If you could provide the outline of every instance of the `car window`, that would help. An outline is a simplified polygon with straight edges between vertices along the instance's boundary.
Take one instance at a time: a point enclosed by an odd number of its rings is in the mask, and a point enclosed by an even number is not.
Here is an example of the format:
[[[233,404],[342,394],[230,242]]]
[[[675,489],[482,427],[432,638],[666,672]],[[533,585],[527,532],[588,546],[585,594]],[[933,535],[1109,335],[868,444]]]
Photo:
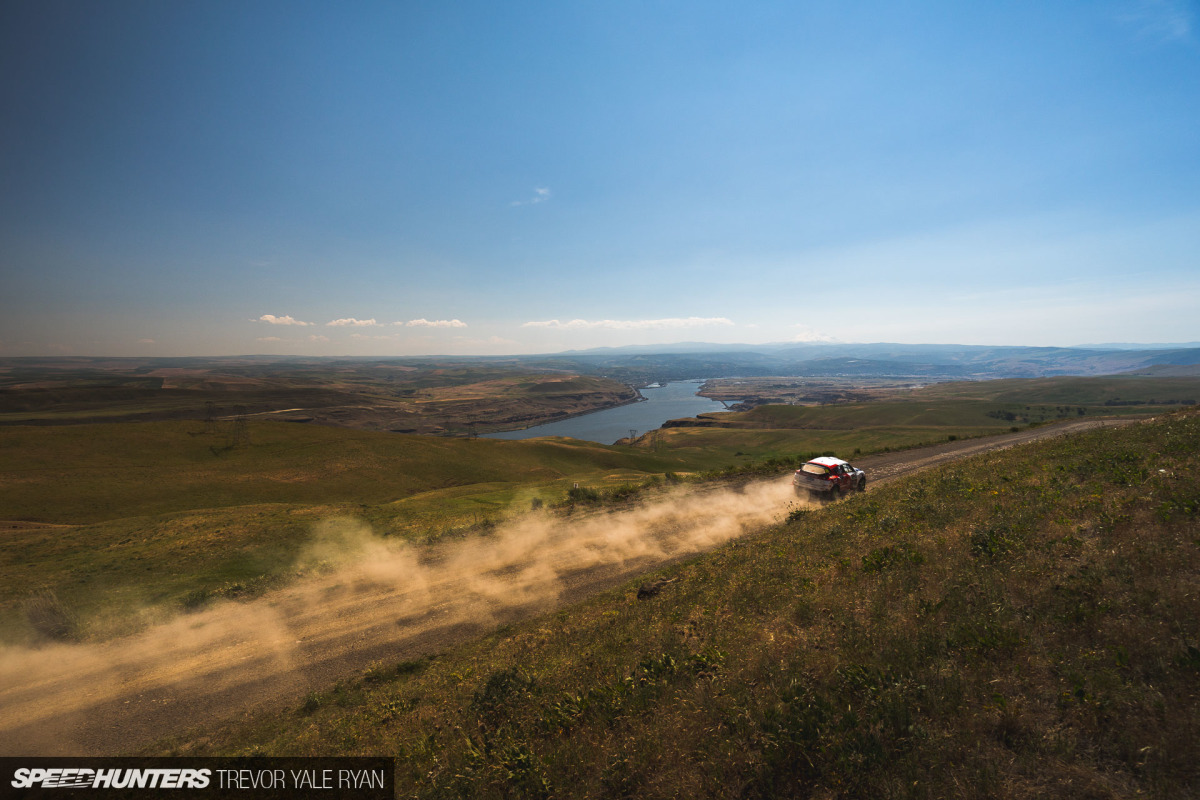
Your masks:
[[[829,472],[828,468],[819,464],[807,463],[800,469],[806,473],[821,476],[825,475]]]

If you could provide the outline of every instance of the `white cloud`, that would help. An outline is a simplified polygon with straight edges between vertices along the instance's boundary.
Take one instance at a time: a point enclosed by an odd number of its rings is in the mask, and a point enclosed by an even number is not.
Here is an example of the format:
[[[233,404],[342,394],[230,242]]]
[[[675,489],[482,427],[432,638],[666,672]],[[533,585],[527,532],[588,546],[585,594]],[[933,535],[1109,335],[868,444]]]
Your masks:
[[[273,336],[268,337],[258,337],[256,341],[265,342],[279,342],[284,341],[282,338]]]
[[[593,321],[576,319],[564,322],[557,319],[542,321],[525,322],[521,327],[536,328],[544,328],[560,330],[592,330],[596,329],[629,330],[680,329],[721,326],[735,326],[734,322],[726,318],[711,318],[690,317],[641,320],[597,320]]]
[[[337,327],[373,327],[378,325],[377,321],[373,318],[364,320],[360,320],[355,318],[343,318],[331,321],[325,324],[328,326]]]
[[[457,319],[447,320],[429,320],[423,318],[407,321],[409,322],[397,322],[396,325],[405,325],[409,327],[453,328],[467,328],[467,324]]]
[[[270,324],[277,325],[308,326],[314,324],[312,323],[297,320],[289,315],[279,317],[269,314],[265,314],[259,317],[257,321],[265,322]]]
[[[529,199],[521,201],[512,201],[511,206],[518,206],[540,204],[551,198],[551,190],[547,187],[535,187],[533,196]]]
[[[326,343],[330,341],[329,337],[322,335],[311,335],[307,338],[312,342],[317,343]]]
[[[802,324],[792,325],[792,328],[799,329],[799,333],[792,337],[791,341],[796,342],[807,342],[830,343],[838,341],[835,337],[822,333]]]

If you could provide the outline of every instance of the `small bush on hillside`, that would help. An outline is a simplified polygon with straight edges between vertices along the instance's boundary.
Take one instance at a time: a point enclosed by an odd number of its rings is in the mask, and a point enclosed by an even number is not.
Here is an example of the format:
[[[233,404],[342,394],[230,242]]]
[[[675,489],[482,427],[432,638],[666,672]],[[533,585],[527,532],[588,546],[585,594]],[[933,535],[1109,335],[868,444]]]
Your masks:
[[[188,611],[194,611],[205,607],[209,604],[213,597],[211,591],[206,588],[196,588],[189,591],[181,598],[180,602],[184,609]]]
[[[623,484],[609,490],[607,494],[609,498],[614,501],[618,501],[633,498],[640,494],[642,487],[634,484]]]
[[[315,713],[320,708],[324,701],[324,697],[321,693],[314,691],[310,691],[306,696],[298,708],[298,714],[305,716]]]
[[[42,637],[58,641],[64,641],[77,638],[79,632],[77,619],[67,606],[59,600],[53,590],[43,589],[34,592],[23,604],[23,613],[30,626]]]
[[[586,487],[575,486],[568,490],[567,495],[568,502],[573,503],[598,503],[601,498],[597,490]]]
[[[479,715],[481,719],[494,727],[507,719],[514,709],[528,701],[535,684],[533,679],[514,668],[494,672],[472,698],[471,706]]]

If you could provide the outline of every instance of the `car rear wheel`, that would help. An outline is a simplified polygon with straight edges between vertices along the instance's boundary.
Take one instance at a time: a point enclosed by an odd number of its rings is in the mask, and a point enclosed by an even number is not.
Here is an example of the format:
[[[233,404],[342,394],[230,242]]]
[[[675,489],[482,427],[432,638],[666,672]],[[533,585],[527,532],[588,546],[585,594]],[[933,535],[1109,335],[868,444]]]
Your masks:
[[[836,486],[833,486],[828,494],[828,500],[831,502],[838,500],[840,496],[841,492],[840,487]]]

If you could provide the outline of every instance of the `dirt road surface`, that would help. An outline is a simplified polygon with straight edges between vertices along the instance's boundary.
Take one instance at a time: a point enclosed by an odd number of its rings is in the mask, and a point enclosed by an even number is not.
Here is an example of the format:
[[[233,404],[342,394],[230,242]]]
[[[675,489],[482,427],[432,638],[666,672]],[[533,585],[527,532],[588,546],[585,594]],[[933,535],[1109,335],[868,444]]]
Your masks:
[[[321,690],[376,663],[391,664],[441,651],[501,625],[574,602],[671,561],[692,555],[782,519],[795,501],[788,476],[742,486],[685,490],[610,513],[566,517],[534,514],[502,527],[494,535],[419,549],[378,538],[354,520],[331,520],[326,524],[344,546],[339,569],[248,603],[231,603],[180,617],[139,634],[113,642],[0,649],[0,755],[117,755],[135,752],[171,735],[202,738],[206,731],[298,704],[307,693]],[[1039,439],[1132,420],[1082,420],[996,437],[964,441],[859,459],[873,486],[955,459]]]

